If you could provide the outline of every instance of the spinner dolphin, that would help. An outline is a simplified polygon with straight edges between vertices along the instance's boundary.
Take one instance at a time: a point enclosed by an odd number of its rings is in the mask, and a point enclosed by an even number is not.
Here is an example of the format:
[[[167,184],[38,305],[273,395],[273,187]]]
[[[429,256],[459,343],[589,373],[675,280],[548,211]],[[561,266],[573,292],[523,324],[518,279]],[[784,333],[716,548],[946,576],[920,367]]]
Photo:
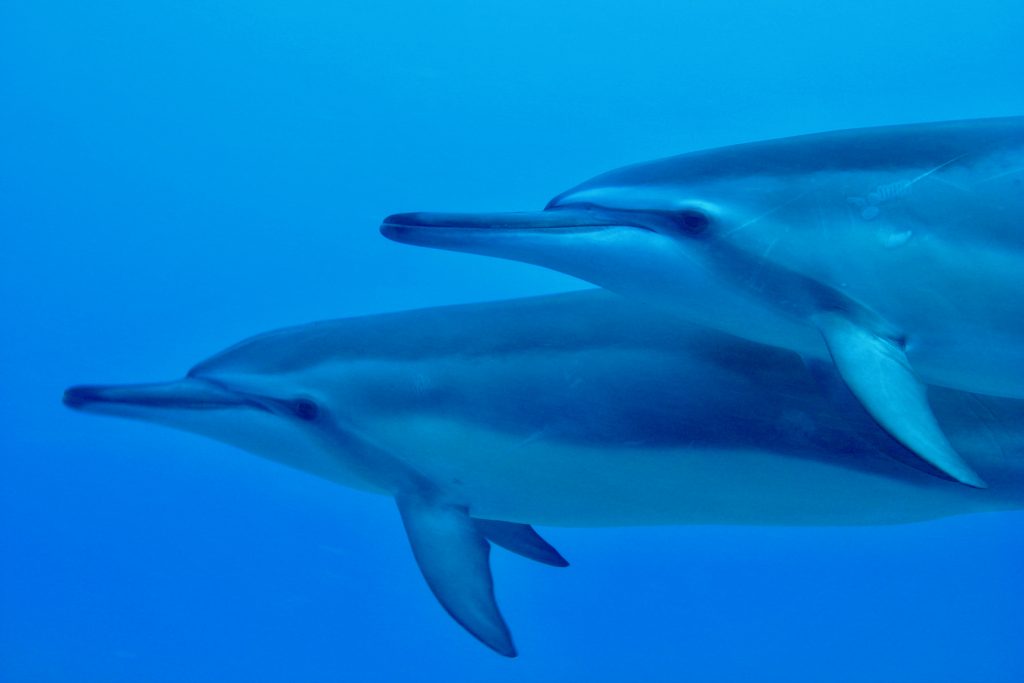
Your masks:
[[[546,266],[663,307],[696,323],[833,362],[843,380],[879,424],[921,458],[965,484],[982,487],[984,482],[943,434],[926,399],[926,383],[1011,398],[1024,394],[1024,117],[849,130],[747,144],[687,154],[610,171],[556,196],[542,212],[483,214],[411,213],[386,217],[381,232],[397,241],[508,258]]]
[[[601,290],[546,297],[431,309],[310,324],[256,336],[199,363],[180,380],[154,384],[74,387],[65,392],[64,403],[77,410],[144,420],[210,437],[348,487],[395,497],[418,566],[443,607],[473,635],[504,656],[516,651],[494,597],[489,562],[490,543],[553,566],[567,564],[529,525],[590,526],[674,524],[851,525],[905,523],[959,514],[1024,508],[1024,402],[932,388],[932,406],[955,447],[973,460],[992,486],[985,491],[959,486],[921,462],[876,425],[857,402],[838,393],[826,401],[818,387],[828,364],[807,366],[796,354],[687,324]]]

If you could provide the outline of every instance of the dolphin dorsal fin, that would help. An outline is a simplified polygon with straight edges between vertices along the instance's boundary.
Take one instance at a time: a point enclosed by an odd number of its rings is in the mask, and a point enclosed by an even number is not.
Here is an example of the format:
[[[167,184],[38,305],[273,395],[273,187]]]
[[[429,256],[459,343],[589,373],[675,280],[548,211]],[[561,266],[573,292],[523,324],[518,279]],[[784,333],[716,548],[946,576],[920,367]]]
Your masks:
[[[474,523],[478,530],[490,541],[512,552],[532,560],[545,564],[558,567],[567,567],[569,564],[559,552],[539,535],[530,525],[493,520],[473,519]]]
[[[510,658],[517,655],[509,630],[497,606],[489,562],[490,545],[464,507],[413,497],[397,497],[398,507],[417,563],[429,587],[444,609],[473,636],[500,654]]]
[[[960,456],[945,437],[928,403],[926,386],[917,378],[907,358],[902,343],[875,333],[840,313],[826,313],[815,318],[840,376],[869,413],[892,437],[919,457],[957,481],[978,488],[985,488],[986,484]]]

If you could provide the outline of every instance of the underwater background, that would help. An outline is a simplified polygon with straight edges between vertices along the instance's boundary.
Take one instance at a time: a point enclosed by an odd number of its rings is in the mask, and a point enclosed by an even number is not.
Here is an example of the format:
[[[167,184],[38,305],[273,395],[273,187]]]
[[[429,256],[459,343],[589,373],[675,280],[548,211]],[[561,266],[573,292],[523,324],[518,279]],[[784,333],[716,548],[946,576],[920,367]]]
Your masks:
[[[0,458],[0,681],[985,681],[1024,681],[1024,513],[977,515],[906,526],[844,529],[737,528],[541,529],[573,565],[559,572],[497,550],[492,556],[499,601],[517,641],[520,658],[503,660],[467,635],[437,605],[417,570],[392,501],[348,490],[207,440],[150,425],[74,414],[59,403],[66,385],[173,379],[204,357],[248,335],[311,320],[583,288],[582,283],[532,266],[395,244],[378,236],[380,218],[402,210],[534,210],[567,186],[623,164],[705,147],[846,127],[1024,113],[1024,4],[1018,0],[914,2],[717,1],[307,2],[4,0],[0,5]]]

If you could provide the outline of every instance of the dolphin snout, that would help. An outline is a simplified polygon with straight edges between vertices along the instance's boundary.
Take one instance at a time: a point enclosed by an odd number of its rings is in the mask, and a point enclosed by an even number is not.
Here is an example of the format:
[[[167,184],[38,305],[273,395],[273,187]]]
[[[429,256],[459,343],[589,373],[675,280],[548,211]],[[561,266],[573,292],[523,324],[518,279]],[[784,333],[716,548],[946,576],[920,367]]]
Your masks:
[[[621,220],[594,210],[557,208],[553,210],[525,212],[451,213],[418,212],[395,214],[387,217],[381,222],[380,231],[386,237],[399,242],[448,248],[489,241],[499,237],[551,234],[588,233],[598,231],[621,224]]]
[[[86,386],[77,386],[66,389],[63,394],[62,399],[63,404],[68,407],[74,409],[80,408],[91,402],[97,401],[97,394],[94,387]]]
[[[160,398],[160,392],[153,389],[160,389],[165,385],[81,385],[70,387],[64,391],[62,401],[65,406],[74,409],[86,409],[107,404],[153,404]]]
[[[156,404],[161,398],[162,390],[165,385],[148,384],[146,385],[85,385],[70,387],[64,391],[62,401],[67,407],[75,409],[82,409],[100,404]]]
[[[254,404],[251,398],[231,391],[212,383],[197,378],[187,378],[170,382],[126,385],[88,385],[76,386],[66,389],[63,395],[63,404],[72,409],[120,413],[130,409],[185,409],[192,410],[213,409]]]

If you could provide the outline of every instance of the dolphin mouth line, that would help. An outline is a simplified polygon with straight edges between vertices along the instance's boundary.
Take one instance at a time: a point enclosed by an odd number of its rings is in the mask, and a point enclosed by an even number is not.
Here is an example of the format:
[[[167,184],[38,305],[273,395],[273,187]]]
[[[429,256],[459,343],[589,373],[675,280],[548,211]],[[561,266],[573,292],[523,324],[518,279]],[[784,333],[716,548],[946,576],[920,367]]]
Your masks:
[[[212,383],[196,381],[181,388],[177,383],[103,386],[99,385],[85,385],[68,388],[63,394],[62,401],[65,406],[74,409],[87,409],[94,406],[110,405],[135,406],[139,407],[187,410],[219,410],[242,407],[251,407],[267,410],[266,406],[243,395],[230,392]]]
[[[385,237],[401,242],[414,239],[425,234],[441,235],[448,233],[452,235],[538,233],[569,234],[597,232],[615,227],[634,227],[638,229],[650,230],[645,226],[623,221],[621,217],[582,208],[557,208],[531,212],[462,213],[422,212],[396,214],[386,217],[382,222],[380,230]]]

